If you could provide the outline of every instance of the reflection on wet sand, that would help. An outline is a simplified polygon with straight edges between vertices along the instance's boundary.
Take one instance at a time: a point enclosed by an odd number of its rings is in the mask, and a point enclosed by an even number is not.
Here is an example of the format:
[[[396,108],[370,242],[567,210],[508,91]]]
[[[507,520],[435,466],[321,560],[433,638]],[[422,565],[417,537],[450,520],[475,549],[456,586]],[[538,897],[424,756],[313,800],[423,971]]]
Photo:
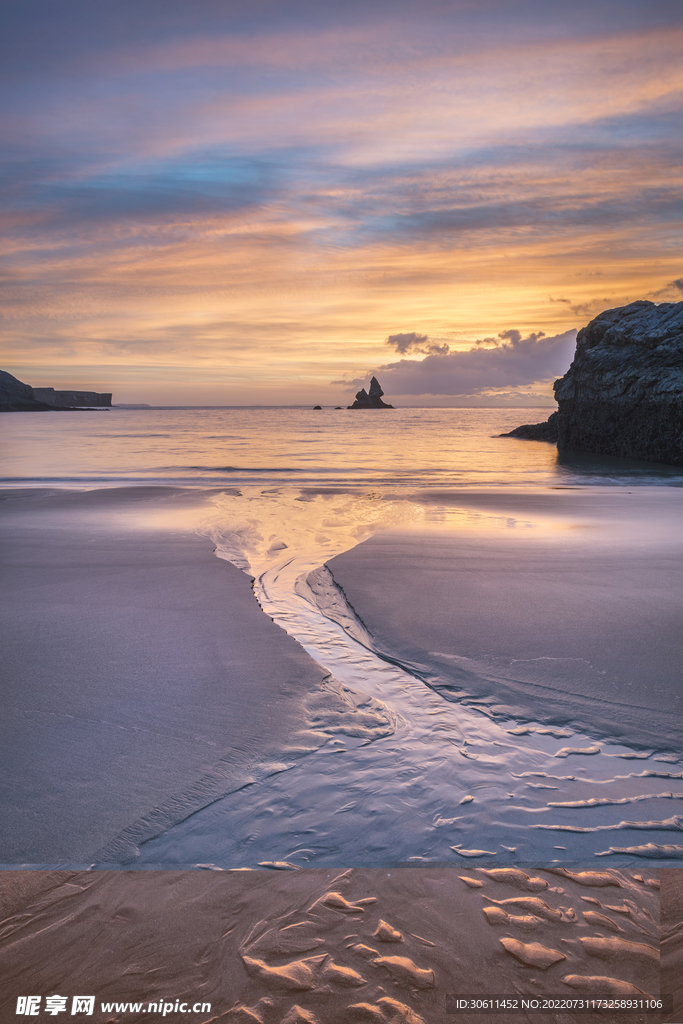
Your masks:
[[[253,854],[300,864],[369,864],[493,857],[509,861],[571,862],[599,856],[629,860],[679,860],[683,847],[661,835],[681,830],[681,819],[671,805],[683,797],[676,749],[637,749],[620,739],[636,711],[640,732],[646,729],[647,706],[609,705],[617,735],[596,742],[599,724],[583,736],[575,721],[592,706],[585,688],[568,697],[538,657],[517,702],[521,725],[490,689],[510,682],[497,666],[456,655],[427,655],[430,645],[406,649],[405,638],[414,627],[442,631],[436,651],[444,652],[444,624],[451,632],[455,650],[468,639],[462,625],[494,642],[507,631],[521,648],[537,642],[537,621],[525,628],[504,592],[511,551],[517,546],[523,558],[548,558],[556,573],[556,550],[584,562],[573,594],[590,593],[597,577],[604,603],[609,607],[610,585],[599,559],[620,561],[625,550],[646,551],[653,591],[664,601],[676,600],[669,576],[679,573],[678,492],[639,494],[627,507],[621,494],[459,493],[410,496],[273,490],[219,498],[203,529],[216,541],[218,553],[255,574],[255,592],[264,610],[300,642],[313,657],[354,693],[367,694],[389,706],[397,721],[396,731],[368,746],[349,739],[327,745],[290,771],[216,803],[142,848],[142,864],[211,862],[223,865],[253,865]],[[420,598],[420,573],[431,559],[441,569],[455,543],[476,561],[478,578],[489,578],[487,603],[480,612],[464,607],[462,617],[451,614],[443,595],[432,605]],[[678,662],[672,652],[679,634],[670,631],[667,644],[654,642],[634,621],[632,632],[641,646],[639,672]],[[557,699],[564,700],[564,726],[533,723],[534,714],[546,718]],[[580,649],[586,640],[572,621],[562,642]],[[443,578],[456,589],[466,586],[468,572],[457,568]],[[383,616],[383,602],[403,612],[401,629]],[[624,804],[649,809],[638,819],[623,816]],[[544,581],[537,575],[527,584],[529,601]],[[605,843],[604,832],[624,834],[623,842]],[[570,681],[577,661],[563,651]],[[614,771],[629,761],[639,762],[639,771]],[[369,595],[360,619],[356,613],[358,596]],[[656,579],[664,551],[668,562],[661,582]],[[616,500],[628,514],[614,518]],[[354,545],[370,534],[375,538],[359,549]],[[489,691],[471,692],[482,680]],[[463,606],[460,594],[445,597]],[[415,560],[410,547],[422,545]]]

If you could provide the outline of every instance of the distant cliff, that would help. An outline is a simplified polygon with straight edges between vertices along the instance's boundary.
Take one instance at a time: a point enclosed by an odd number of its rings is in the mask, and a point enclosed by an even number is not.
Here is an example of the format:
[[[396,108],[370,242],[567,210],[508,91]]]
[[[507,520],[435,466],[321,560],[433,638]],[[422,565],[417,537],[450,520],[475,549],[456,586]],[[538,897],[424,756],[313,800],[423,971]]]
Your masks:
[[[47,411],[55,409],[63,409],[85,407],[110,407],[112,395],[90,392],[68,391],[56,391],[51,388],[34,388],[20,381],[6,371],[0,371],[0,411]]]
[[[34,388],[33,392],[36,399],[47,403],[51,406],[57,408],[90,407],[111,407],[112,394],[80,391],[56,391],[52,388]]]
[[[356,395],[356,401],[347,409],[373,409],[377,408],[392,409],[392,406],[383,402],[382,397],[384,393],[377,379],[373,376],[370,384],[369,393],[362,389]]]
[[[655,304],[648,301],[637,302],[603,312],[578,333],[575,357],[567,373],[553,385],[559,409],[545,423],[525,425],[505,435],[535,440],[556,441],[559,449],[591,452],[683,466],[683,302]]]

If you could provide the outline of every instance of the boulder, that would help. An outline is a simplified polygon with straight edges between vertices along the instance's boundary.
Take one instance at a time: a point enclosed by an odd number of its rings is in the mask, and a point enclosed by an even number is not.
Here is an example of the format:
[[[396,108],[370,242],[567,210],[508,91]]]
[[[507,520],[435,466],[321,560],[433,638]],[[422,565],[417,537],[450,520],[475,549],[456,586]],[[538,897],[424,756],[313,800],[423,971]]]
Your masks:
[[[658,304],[642,300],[601,313],[578,333],[575,357],[567,373],[553,385],[559,408],[546,423],[522,426],[504,436],[519,437],[537,440],[556,440],[559,449],[588,452],[683,466],[683,302]]]
[[[508,433],[499,436],[524,439],[545,441],[557,443],[558,439],[558,412],[553,412],[548,420],[541,423],[521,425]]]
[[[377,379],[373,376],[370,384],[369,393],[362,389],[356,395],[356,401],[347,409],[374,409],[378,408],[393,409],[392,405],[387,404],[382,401],[382,397],[384,393]]]

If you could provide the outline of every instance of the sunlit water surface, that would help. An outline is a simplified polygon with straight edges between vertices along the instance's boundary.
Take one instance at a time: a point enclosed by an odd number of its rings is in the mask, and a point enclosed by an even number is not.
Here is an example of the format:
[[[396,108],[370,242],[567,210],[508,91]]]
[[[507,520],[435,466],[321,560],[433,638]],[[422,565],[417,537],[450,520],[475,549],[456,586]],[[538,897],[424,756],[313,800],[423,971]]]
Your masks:
[[[2,419],[3,449],[0,458],[0,484],[108,485],[148,483],[200,486],[278,485],[363,487],[430,486],[559,486],[596,483],[683,484],[683,471],[671,467],[586,456],[560,460],[553,445],[498,437],[523,422],[535,422],[547,418],[549,409],[403,409],[359,412],[332,409],[240,408],[222,409],[111,410],[4,415]]]

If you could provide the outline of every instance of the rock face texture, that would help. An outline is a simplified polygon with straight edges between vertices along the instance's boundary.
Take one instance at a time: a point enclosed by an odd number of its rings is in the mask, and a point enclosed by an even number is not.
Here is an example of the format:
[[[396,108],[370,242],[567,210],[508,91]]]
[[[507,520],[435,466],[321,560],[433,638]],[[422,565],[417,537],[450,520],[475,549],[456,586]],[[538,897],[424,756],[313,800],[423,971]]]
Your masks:
[[[567,373],[553,385],[559,408],[546,423],[519,427],[506,436],[543,440],[557,440],[558,449],[590,452],[683,466],[683,302],[655,304],[649,301],[639,301],[603,312],[578,333],[575,357]]]
[[[548,420],[537,424],[527,424],[519,426],[508,433],[500,436],[524,439],[545,441],[557,443],[558,439],[558,421],[559,415],[557,411],[551,414]]]
[[[0,411],[47,411],[50,407],[47,403],[35,400],[33,389],[28,385],[23,383],[6,371],[0,371]]]
[[[372,377],[370,385],[369,393],[362,389],[356,395],[356,401],[347,409],[365,409],[386,408],[390,409],[394,407],[383,402],[382,397],[384,393],[377,379]]]
[[[52,388],[33,388],[35,398],[40,401],[45,402],[51,407],[62,408],[85,407],[111,407],[112,393],[83,392],[79,391],[56,391]]]
[[[111,407],[112,395],[107,393],[68,391],[56,391],[52,388],[32,388],[5,371],[0,371],[0,411],[46,411],[52,409],[71,409],[81,407]]]

